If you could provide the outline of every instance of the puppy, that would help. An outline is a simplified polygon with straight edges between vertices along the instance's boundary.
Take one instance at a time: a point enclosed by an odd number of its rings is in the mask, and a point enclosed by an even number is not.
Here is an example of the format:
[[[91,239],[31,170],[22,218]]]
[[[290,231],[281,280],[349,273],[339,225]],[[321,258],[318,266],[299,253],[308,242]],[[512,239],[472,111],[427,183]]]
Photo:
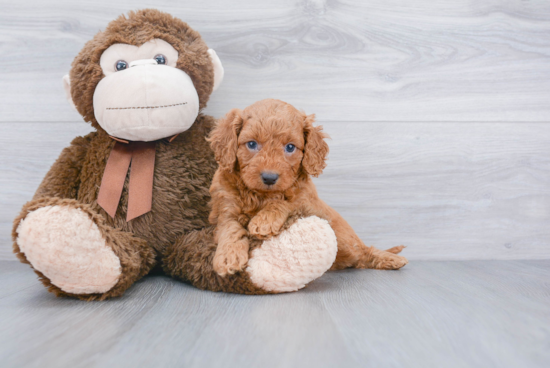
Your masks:
[[[404,247],[400,246],[383,251],[365,245],[350,226],[338,213],[319,198],[311,177],[322,174],[329,149],[324,139],[328,137],[322,130],[321,126],[313,127],[314,115],[307,116],[290,105],[278,100],[269,99],[257,102],[243,110],[234,109],[218,122],[208,138],[219,166],[210,189],[212,210],[209,221],[216,226],[215,239],[218,245],[213,261],[214,270],[222,276],[243,270],[248,260],[249,246],[249,236],[264,239],[274,236],[280,233],[289,216],[317,216],[328,221],[335,233],[338,245],[337,257],[331,269],[358,268],[399,269],[408,263],[407,258],[397,255]]]

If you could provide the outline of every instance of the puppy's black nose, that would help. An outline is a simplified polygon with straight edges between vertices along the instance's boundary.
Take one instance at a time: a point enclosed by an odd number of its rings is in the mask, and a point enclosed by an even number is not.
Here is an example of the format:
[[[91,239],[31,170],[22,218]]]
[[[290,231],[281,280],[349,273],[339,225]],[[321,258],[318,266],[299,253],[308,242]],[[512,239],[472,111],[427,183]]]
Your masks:
[[[263,172],[261,175],[262,180],[264,184],[269,185],[273,185],[277,182],[279,175],[275,173],[269,172]]]

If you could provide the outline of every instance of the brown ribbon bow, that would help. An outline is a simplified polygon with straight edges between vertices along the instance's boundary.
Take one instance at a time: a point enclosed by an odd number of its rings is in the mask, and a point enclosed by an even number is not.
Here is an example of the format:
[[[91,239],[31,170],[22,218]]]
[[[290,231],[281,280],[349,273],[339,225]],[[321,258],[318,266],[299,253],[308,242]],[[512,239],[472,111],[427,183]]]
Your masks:
[[[97,202],[110,216],[114,218],[118,207],[130,163],[132,168],[130,174],[127,217],[127,222],[144,214],[151,211],[156,146],[156,142],[140,142],[142,141],[131,142],[113,137],[110,137],[116,141],[108,159],[103,176],[98,197]],[[167,140],[171,143],[178,135],[176,135]]]
[[[108,159],[103,176],[97,202],[110,216],[114,218],[121,196],[124,184],[130,164],[132,167],[130,174],[128,206],[126,222],[147,213],[151,210],[152,199],[153,179],[155,159],[155,151],[156,142],[127,142],[117,141],[114,146]]]

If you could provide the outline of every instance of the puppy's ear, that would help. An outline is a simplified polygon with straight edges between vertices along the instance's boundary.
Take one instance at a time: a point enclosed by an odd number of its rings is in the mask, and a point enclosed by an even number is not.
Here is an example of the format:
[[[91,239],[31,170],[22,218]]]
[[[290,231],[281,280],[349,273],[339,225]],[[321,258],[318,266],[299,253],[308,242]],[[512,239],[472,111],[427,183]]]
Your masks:
[[[316,177],[321,174],[326,165],[326,161],[329,150],[328,144],[323,140],[330,137],[326,133],[322,132],[322,126],[313,127],[313,123],[315,119],[315,115],[307,115],[304,121],[304,137],[305,141],[304,154],[302,161],[302,165],[306,172],[308,174]]]
[[[233,109],[223,118],[218,120],[216,127],[211,132],[207,140],[210,144],[214,152],[216,160],[221,168],[228,171],[233,171],[236,162],[236,158],[238,147],[238,136],[243,125],[242,112],[240,109]]]

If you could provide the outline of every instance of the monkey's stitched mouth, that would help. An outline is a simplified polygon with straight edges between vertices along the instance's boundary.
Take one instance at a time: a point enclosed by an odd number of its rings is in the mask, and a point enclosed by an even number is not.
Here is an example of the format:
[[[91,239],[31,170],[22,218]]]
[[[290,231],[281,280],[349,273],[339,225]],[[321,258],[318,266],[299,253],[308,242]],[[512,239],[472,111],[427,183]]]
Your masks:
[[[167,105],[152,106],[136,107],[107,107],[106,110],[118,110],[137,109],[153,109],[164,108],[180,106],[188,104],[186,103],[188,102],[184,102],[182,103]]]

